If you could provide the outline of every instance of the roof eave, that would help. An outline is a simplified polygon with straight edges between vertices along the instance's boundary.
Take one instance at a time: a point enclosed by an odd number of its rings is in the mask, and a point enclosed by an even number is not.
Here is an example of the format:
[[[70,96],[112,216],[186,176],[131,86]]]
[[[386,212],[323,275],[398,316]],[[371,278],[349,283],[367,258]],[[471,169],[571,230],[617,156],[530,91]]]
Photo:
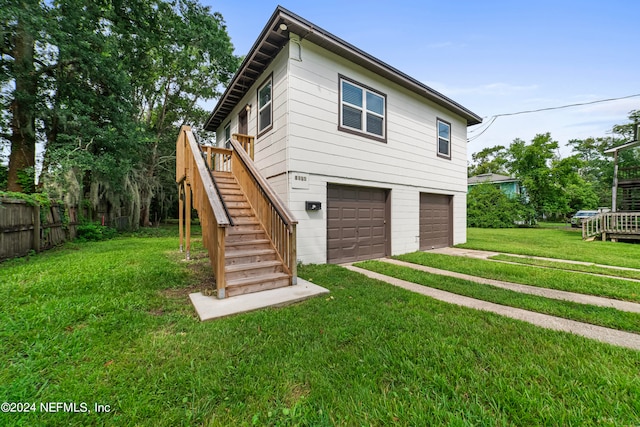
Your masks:
[[[208,119],[204,127],[208,130],[215,130],[235,106],[232,96],[233,89],[238,85],[252,63],[270,37],[279,33],[275,30],[282,23],[287,24],[287,30],[311,42],[372,71],[454,112],[464,118],[469,126],[480,124],[483,120],[476,114],[454,101],[424,84],[343,40],[282,7],[278,6],[274,12],[229,85]],[[283,34],[280,40],[282,44],[276,47],[278,52],[289,40]],[[225,107],[229,102],[233,103],[232,107]],[[270,64],[270,60],[264,65],[265,69]],[[245,90],[240,98],[246,94]]]
[[[630,141],[624,144],[609,149],[604,151],[605,154],[614,154],[615,152],[630,148],[637,147],[635,146],[640,146],[640,141],[638,140],[633,140],[635,141]]]

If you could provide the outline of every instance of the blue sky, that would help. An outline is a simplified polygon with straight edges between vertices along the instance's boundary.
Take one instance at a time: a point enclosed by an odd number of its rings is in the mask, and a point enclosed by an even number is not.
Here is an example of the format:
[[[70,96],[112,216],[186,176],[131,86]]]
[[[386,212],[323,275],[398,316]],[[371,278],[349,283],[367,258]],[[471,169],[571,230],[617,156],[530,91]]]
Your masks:
[[[330,0],[316,1],[200,0],[224,16],[237,55],[246,54],[278,4],[437,90],[484,118],[484,124],[469,128],[469,156],[485,147],[510,144],[516,137],[529,141],[538,133],[548,132],[563,146],[569,139],[611,135],[611,126],[627,122],[628,111],[640,108],[640,97],[557,110],[499,118],[479,136],[493,115],[622,97],[640,93],[640,56],[636,50],[640,37],[640,2],[633,0],[594,1],[590,0],[484,1],[392,1]],[[569,149],[563,148],[559,154],[569,156]]]

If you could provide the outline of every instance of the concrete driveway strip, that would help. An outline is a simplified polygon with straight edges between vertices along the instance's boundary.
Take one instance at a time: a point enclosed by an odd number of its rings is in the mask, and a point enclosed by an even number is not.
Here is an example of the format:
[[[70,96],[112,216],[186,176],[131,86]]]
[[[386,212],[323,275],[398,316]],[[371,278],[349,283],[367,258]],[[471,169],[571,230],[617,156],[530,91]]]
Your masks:
[[[621,311],[640,313],[640,304],[626,301],[615,300],[607,298],[570,292],[519,284],[483,278],[455,272],[405,262],[393,259],[385,259],[378,260],[390,263],[411,268],[428,273],[452,277],[511,290],[518,292],[560,300],[570,301],[583,304],[614,308]]]
[[[527,322],[544,328],[572,333],[607,343],[640,351],[640,335],[588,324],[516,308],[501,305],[467,297],[405,281],[366,270],[350,265],[345,265],[347,269],[363,274],[371,278],[380,280],[402,288],[452,304],[492,312],[507,317]]]

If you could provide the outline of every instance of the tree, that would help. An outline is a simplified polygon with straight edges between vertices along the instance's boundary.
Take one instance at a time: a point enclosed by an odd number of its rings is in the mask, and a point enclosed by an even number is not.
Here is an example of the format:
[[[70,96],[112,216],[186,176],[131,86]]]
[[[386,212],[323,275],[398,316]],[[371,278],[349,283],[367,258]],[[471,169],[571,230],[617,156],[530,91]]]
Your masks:
[[[36,1],[0,0],[1,22],[5,42],[0,63],[0,100],[5,108],[0,116],[1,136],[12,143],[9,173],[10,190],[33,190],[36,140],[42,142],[45,148],[40,182],[43,188],[60,197],[65,196],[75,202],[86,199],[93,210],[100,208],[116,216],[129,215],[132,225],[149,224],[153,197],[177,200],[175,185],[171,177],[174,169],[176,128],[185,123],[197,125],[203,122],[207,113],[198,107],[198,101],[218,97],[220,86],[228,81],[238,65],[222,16],[201,5],[195,0],[148,0],[87,2],[83,0],[60,0],[50,3]]]
[[[536,219],[540,219],[544,216],[563,217],[576,210],[589,207],[593,208],[597,207],[597,196],[590,184],[578,174],[584,163],[577,155],[562,159],[554,153],[558,147],[558,143],[552,139],[549,133],[535,135],[530,145],[519,139],[514,140],[508,150],[508,166],[511,172],[519,179],[527,194],[527,202],[535,213]]]
[[[141,209],[141,225],[149,225],[152,198],[169,183],[173,183],[174,170],[175,128],[183,123],[202,124],[209,113],[198,107],[198,101],[218,97],[220,85],[228,82],[239,65],[239,59],[233,55],[233,47],[227,34],[222,16],[217,13],[211,14],[209,9],[192,0],[180,0],[174,8],[166,4],[159,11],[153,30],[147,35],[151,49],[147,49],[141,59],[145,64],[134,83],[139,118],[149,133],[137,181],[140,189]],[[170,178],[163,181],[159,176],[162,171],[168,172]]]
[[[511,199],[497,187],[490,183],[484,182],[472,187],[467,196],[467,224],[469,227],[490,228],[509,228],[513,227],[518,223],[526,222],[527,218],[526,208],[520,199]]]
[[[472,154],[472,163],[468,168],[468,176],[472,176],[489,173],[502,174],[507,174],[506,168],[507,162],[507,151],[505,147],[499,144],[498,146],[490,147],[484,149],[476,153]]]
[[[36,108],[39,82],[45,69],[36,66],[36,42],[42,38],[39,29],[45,20],[46,8],[36,0],[11,1],[3,0],[0,4],[3,41],[0,62],[0,81],[2,109],[9,112],[9,123],[3,123],[2,139],[10,141],[11,150],[8,174],[8,191],[33,191],[35,163],[36,125]],[[13,82],[14,90],[9,89]]]
[[[554,152],[558,147],[558,143],[551,139],[550,133],[536,135],[530,144],[526,144],[522,139],[515,139],[508,149],[508,168],[520,181],[522,186],[526,189],[529,204],[539,219],[547,209],[551,208],[556,194],[556,189],[551,179],[551,161],[554,157]]]

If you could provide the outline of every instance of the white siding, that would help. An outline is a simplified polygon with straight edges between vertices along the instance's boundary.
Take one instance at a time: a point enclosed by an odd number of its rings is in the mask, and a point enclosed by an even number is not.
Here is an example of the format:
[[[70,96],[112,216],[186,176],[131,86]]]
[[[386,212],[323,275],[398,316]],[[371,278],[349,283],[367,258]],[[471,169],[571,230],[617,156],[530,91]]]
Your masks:
[[[419,198],[421,192],[453,195],[453,244],[466,242],[466,121],[443,108],[342,58],[306,41],[302,41],[302,61],[290,61],[289,86],[290,117],[289,126],[290,150],[289,171],[310,173],[310,185],[308,190],[291,190],[290,207],[300,222],[298,228],[298,256],[303,262],[326,263],[326,193],[327,183],[369,186],[391,189],[391,250],[393,255],[419,250]],[[338,130],[339,112],[339,74],[386,94],[387,143]],[[451,123],[451,160],[437,157],[436,120],[439,118]],[[308,212],[303,209],[305,200],[323,202],[322,212]]]
[[[391,196],[391,251],[393,255],[419,250],[419,201],[421,192],[453,195],[453,239],[455,244],[466,241],[466,121],[457,115],[320,47],[302,40],[301,60],[291,59],[285,47],[232,113],[232,132],[237,132],[237,112],[247,104],[252,104],[249,120],[249,134],[256,135],[257,89],[269,74],[273,73],[274,128],[256,141],[256,164],[298,220],[298,258],[305,263],[326,263],[327,187],[328,183],[365,186],[389,189]],[[339,74],[386,94],[387,143],[338,130],[339,110]],[[437,157],[436,118],[451,122],[451,160]],[[309,187],[305,189],[293,188],[291,171],[309,174]],[[321,201],[321,211],[305,211],[305,201]],[[223,136],[224,120],[217,132]]]
[[[309,42],[303,41],[302,61],[290,61],[290,147],[290,170],[326,174],[332,176],[401,184],[451,192],[466,192],[466,123],[463,119],[411,92],[337,56]],[[338,131],[339,109],[339,74],[387,94],[387,144],[358,135]],[[452,123],[452,160],[444,159],[436,156],[436,123],[437,117]]]
[[[273,121],[272,129],[255,140],[255,163],[265,177],[272,177],[286,172],[287,112],[288,108],[287,81],[287,74],[288,54],[284,48],[253,86],[249,90],[239,103],[216,131],[217,143],[221,147],[224,143],[224,126],[231,121],[231,133],[238,133],[238,113],[247,105],[251,105],[251,109],[248,115],[248,135],[257,136],[257,118],[258,110],[257,93],[258,89],[271,74],[273,81],[272,117]],[[283,200],[287,197],[281,196]]]
[[[342,178],[324,175],[309,174],[309,189],[291,189],[289,206],[293,214],[299,222],[297,228],[297,249],[298,259],[305,263],[326,263],[327,257],[326,251],[327,201],[327,184],[339,184],[381,188],[390,190],[391,204],[391,256],[419,250],[419,210],[420,192],[434,192],[426,187],[415,187],[384,182],[376,182]],[[454,244],[463,243],[466,237],[466,227],[455,228],[460,219],[459,215],[466,215],[464,203],[466,194],[454,193]],[[319,211],[305,211],[305,201],[320,201],[323,208]],[[449,192],[439,192],[443,194],[453,194]],[[463,216],[463,220],[466,225],[466,220]]]

